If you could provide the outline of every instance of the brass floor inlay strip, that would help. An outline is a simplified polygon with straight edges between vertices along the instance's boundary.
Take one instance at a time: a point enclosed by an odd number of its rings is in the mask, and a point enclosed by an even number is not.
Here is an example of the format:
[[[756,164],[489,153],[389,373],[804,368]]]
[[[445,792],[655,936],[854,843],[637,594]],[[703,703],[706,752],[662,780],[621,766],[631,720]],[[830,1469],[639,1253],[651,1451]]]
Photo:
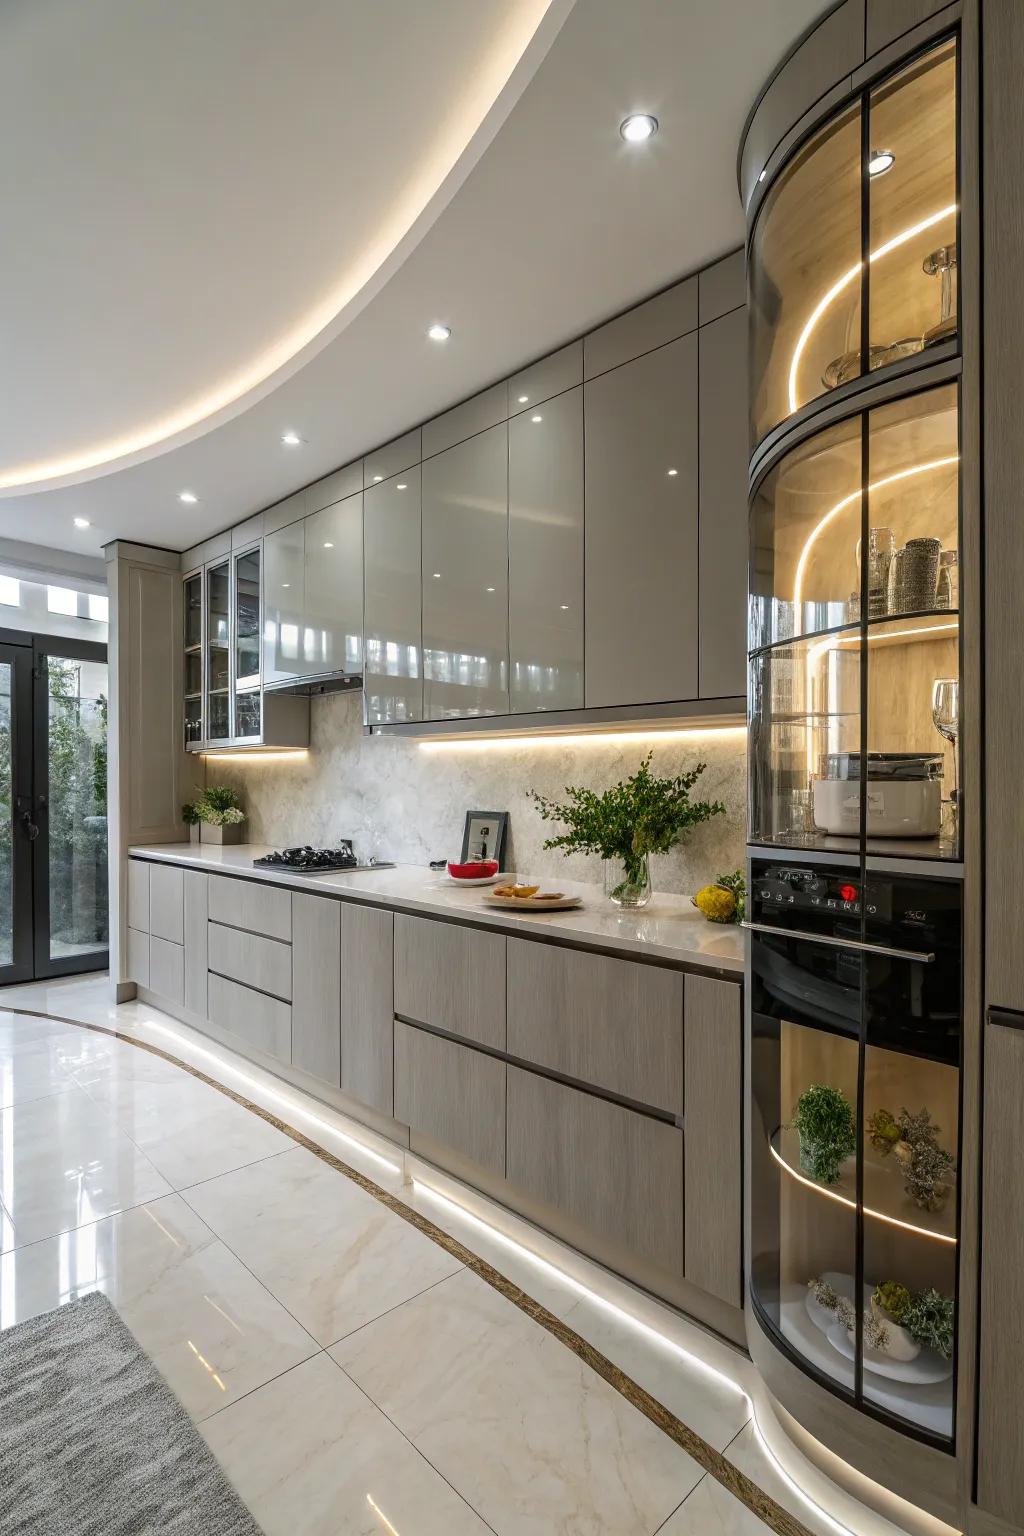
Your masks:
[[[6,1006],[0,1000],[0,1011],[59,1022],[117,1039],[167,1061],[252,1112],[333,1168],[445,1251],[556,1338],[697,1462],[699,1466],[765,1523],[778,1536],[813,1536],[812,1532],[717,1450],[574,1330],[450,1234],[359,1171],[268,1110],[161,1047],[114,1028],[23,1008]]]

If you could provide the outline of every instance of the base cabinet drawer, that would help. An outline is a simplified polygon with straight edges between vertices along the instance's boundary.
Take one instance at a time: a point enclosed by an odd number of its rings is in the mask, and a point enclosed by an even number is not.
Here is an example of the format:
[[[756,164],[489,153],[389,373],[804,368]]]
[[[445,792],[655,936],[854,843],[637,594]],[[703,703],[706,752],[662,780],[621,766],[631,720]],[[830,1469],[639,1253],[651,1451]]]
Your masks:
[[[342,981],[340,958],[343,911],[341,901],[297,892],[293,894],[292,999],[292,1065],[338,1088],[341,1080],[341,1015]]]
[[[127,979],[140,986],[149,987],[150,981],[150,935],[130,927],[127,931],[127,963],[126,967]]]
[[[151,991],[179,1005],[184,1003],[184,946],[153,935],[150,940],[150,976],[149,987]]]
[[[252,1046],[289,1064],[291,1060],[291,1009],[290,1005],[211,972],[208,976],[208,1010],[210,1022],[232,1033]]]
[[[507,1070],[507,1176],[511,1184],[588,1230],[605,1243],[643,1259],[676,1278],[683,1276],[683,1134],[679,1128],[510,1065]]]
[[[507,945],[508,1054],[645,1105],[682,1117],[684,1072],[683,1027],[684,975],[669,969],[509,937]]]
[[[287,1002],[292,999],[292,948],[289,944],[211,922],[208,931],[208,969]]]
[[[180,945],[184,942],[184,870],[167,865],[152,863],[150,870],[150,933],[158,938]]]
[[[506,1064],[476,1050],[394,1021],[394,1116],[410,1127],[415,1148],[417,1132],[452,1149],[499,1176],[505,1173],[505,1116]]]
[[[459,924],[399,914],[394,919],[395,969],[394,974],[395,1010],[397,1014],[504,1051],[506,1044],[505,1009],[505,936]]]
[[[210,875],[208,896],[210,920],[257,934],[287,942],[292,938],[291,891],[257,883],[250,879]]]
[[[201,1018],[207,1018],[208,928],[208,873],[187,869],[184,873],[184,968],[184,1006]]]

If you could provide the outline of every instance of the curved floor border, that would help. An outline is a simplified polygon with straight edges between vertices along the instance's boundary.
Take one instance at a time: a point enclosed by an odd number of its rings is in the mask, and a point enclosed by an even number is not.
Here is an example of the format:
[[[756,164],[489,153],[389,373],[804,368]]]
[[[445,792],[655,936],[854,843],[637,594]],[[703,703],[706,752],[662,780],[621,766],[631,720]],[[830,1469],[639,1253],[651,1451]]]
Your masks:
[[[40,1011],[0,1005],[0,1011],[62,1023],[119,1040],[169,1062],[261,1118],[341,1174],[441,1248],[562,1343],[697,1462],[699,1466],[779,1536],[814,1536],[811,1531],[667,1408],[560,1319],[447,1232],[287,1122],[163,1048],[113,1028]],[[844,1528],[823,1509],[819,1512],[840,1530]]]

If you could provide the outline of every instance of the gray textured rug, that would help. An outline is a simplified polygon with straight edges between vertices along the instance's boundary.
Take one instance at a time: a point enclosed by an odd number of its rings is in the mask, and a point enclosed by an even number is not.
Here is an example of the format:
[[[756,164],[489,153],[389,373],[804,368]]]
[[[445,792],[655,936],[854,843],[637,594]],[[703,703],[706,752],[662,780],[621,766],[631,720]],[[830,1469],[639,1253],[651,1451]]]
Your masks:
[[[193,1536],[259,1536],[259,1530],[186,1413],[105,1296],[97,1292],[0,1333],[0,1533],[4,1536],[139,1536],[157,1533]]]

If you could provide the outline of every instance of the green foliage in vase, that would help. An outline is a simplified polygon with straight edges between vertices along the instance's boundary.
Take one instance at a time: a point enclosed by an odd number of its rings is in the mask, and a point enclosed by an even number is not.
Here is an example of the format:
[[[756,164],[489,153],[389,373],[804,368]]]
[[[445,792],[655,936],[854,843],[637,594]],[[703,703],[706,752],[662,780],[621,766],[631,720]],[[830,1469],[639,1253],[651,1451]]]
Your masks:
[[[584,787],[565,786],[566,800],[561,803],[530,791],[543,820],[563,823],[568,830],[545,840],[544,848],[561,848],[566,854],[580,852],[622,862],[625,885],[641,886],[645,879],[644,861],[649,854],[667,853],[692,827],[726,811],[722,802],[690,801],[690,792],[707,765],[699,762],[690,772],[672,777],[658,777],[650,772],[653,751],[644,759],[636,773],[601,794]]]
[[[794,1107],[791,1125],[800,1135],[800,1166],[818,1182],[830,1184],[838,1180],[842,1162],[855,1151],[856,1143],[855,1119],[853,1109],[841,1091],[829,1085],[811,1084],[799,1097]]]
[[[183,818],[191,825],[187,812],[194,812],[195,819],[208,825],[235,825],[245,821],[245,814],[241,807],[241,800],[237,791],[226,786],[211,786],[203,790],[190,806],[183,807]]]
[[[903,1285],[894,1281],[886,1281],[877,1287],[873,1294],[874,1301],[897,1324],[902,1323],[907,1310],[912,1300],[911,1292]]]
[[[182,807],[181,813],[183,822],[189,826],[198,825],[200,821],[198,807],[195,802],[187,802]]]
[[[944,1359],[948,1360],[952,1357],[954,1342],[954,1302],[952,1298],[943,1295],[933,1288],[912,1296],[900,1320],[902,1326],[906,1328],[913,1338],[924,1347],[932,1348]]]

